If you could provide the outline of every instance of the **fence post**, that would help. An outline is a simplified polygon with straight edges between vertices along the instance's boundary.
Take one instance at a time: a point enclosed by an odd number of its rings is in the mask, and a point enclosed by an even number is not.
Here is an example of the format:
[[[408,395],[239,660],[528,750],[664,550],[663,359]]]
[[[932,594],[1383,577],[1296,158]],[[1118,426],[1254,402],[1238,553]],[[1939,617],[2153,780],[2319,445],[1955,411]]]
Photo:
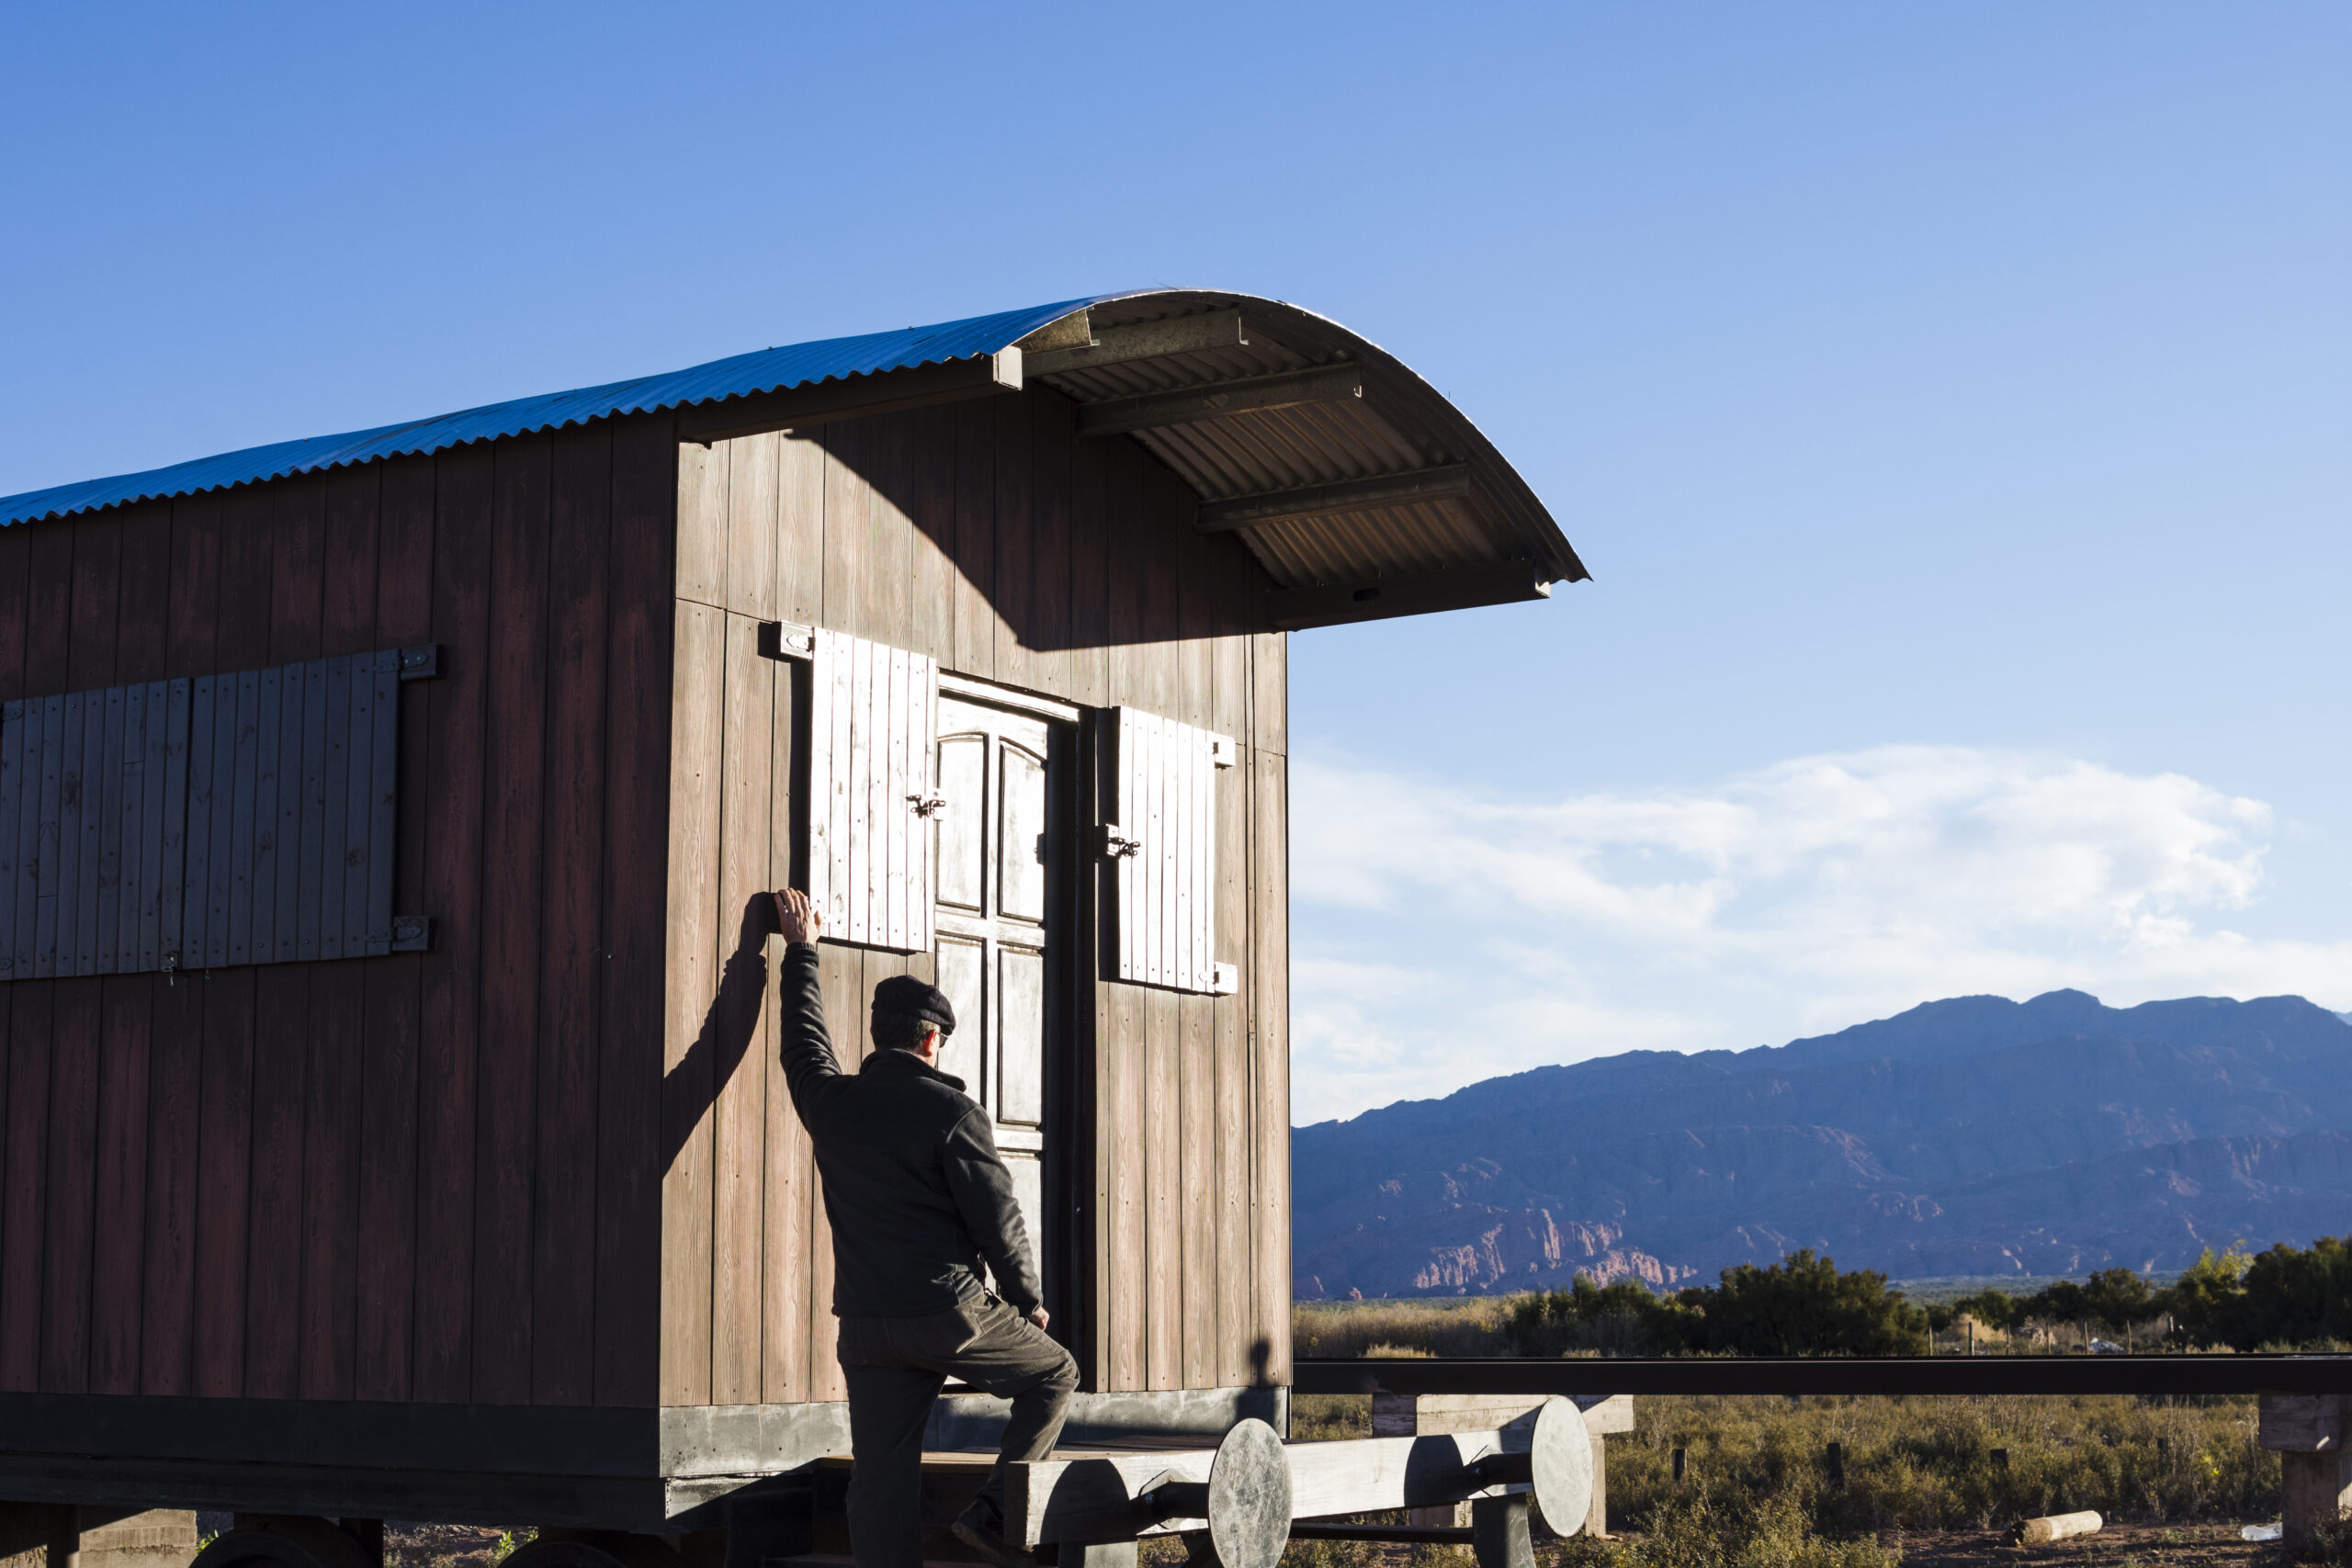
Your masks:
[[[2338,1396],[2264,1393],[2259,1397],[2259,1445],[2280,1454],[2282,1487],[2282,1544],[2290,1554],[2299,1552],[2318,1527],[2341,1520],[2352,1500],[2352,1454],[2343,1447],[2347,1427],[2346,1401]]]

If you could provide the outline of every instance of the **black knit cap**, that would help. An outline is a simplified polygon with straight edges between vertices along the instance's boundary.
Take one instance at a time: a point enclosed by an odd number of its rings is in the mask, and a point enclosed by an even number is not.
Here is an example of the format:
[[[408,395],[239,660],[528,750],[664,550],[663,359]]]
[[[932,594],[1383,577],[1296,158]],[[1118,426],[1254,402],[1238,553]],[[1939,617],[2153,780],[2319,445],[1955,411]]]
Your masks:
[[[944,1033],[952,1034],[956,1023],[951,1002],[943,992],[910,975],[888,977],[876,987],[871,1009],[875,1014],[890,1014],[914,1018],[936,1024]]]

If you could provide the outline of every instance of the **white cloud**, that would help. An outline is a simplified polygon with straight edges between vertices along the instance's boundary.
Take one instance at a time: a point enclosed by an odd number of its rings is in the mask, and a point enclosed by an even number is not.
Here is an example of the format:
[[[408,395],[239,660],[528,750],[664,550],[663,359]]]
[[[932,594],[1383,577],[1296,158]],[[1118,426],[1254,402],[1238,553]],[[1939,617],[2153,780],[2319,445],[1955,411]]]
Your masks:
[[[2352,942],[2252,940],[2227,923],[2258,896],[2273,822],[2269,807],[2175,774],[2136,776],[2072,759],[1952,747],[1894,747],[1790,761],[1707,789],[1516,803],[1377,770],[1315,747],[1293,759],[1295,1110],[1302,1122],[1454,1088],[1490,1074],[1633,1048],[1739,1047],[1838,1027],[1943,996],[1984,992],[2018,997],[2074,985],[2118,1004],[2178,995],[2352,994]]]

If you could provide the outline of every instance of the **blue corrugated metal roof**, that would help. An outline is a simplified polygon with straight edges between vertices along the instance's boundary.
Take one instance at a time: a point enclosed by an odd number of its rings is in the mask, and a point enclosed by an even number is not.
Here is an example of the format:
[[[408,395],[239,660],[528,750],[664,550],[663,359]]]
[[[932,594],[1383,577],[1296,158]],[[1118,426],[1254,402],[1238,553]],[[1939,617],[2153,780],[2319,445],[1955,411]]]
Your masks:
[[[993,354],[1073,310],[1123,296],[1107,295],[893,332],[805,343],[733,356],[680,371],[516,400],[367,431],[279,443],[124,476],[65,485],[0,499],[0,525],[210,490],[582,423],[603,417],[665,409],[841,378]]]

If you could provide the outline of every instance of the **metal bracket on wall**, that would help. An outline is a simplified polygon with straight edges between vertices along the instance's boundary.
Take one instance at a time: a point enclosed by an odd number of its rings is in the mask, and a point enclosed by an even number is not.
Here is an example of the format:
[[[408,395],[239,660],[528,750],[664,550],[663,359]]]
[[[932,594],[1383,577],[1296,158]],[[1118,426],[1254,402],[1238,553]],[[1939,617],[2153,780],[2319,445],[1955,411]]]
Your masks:
[[[1143,848],[1142,841],[1125,836],[1118,825],[1107,823],[1094,828],[1093,853],[1097,858],[1113,859],[1130,857],[1139,854]]]
[[[403,682],[414,680],[437,678],[442,672],[442,646],[436,643],[422,645],[401,649],[399,660],[399,679]]]
[[[761,657],[775,660],[813,660],[814,634],[812,627],[794,623],[775,621],[761,623],[758,629],[758,651]]]

